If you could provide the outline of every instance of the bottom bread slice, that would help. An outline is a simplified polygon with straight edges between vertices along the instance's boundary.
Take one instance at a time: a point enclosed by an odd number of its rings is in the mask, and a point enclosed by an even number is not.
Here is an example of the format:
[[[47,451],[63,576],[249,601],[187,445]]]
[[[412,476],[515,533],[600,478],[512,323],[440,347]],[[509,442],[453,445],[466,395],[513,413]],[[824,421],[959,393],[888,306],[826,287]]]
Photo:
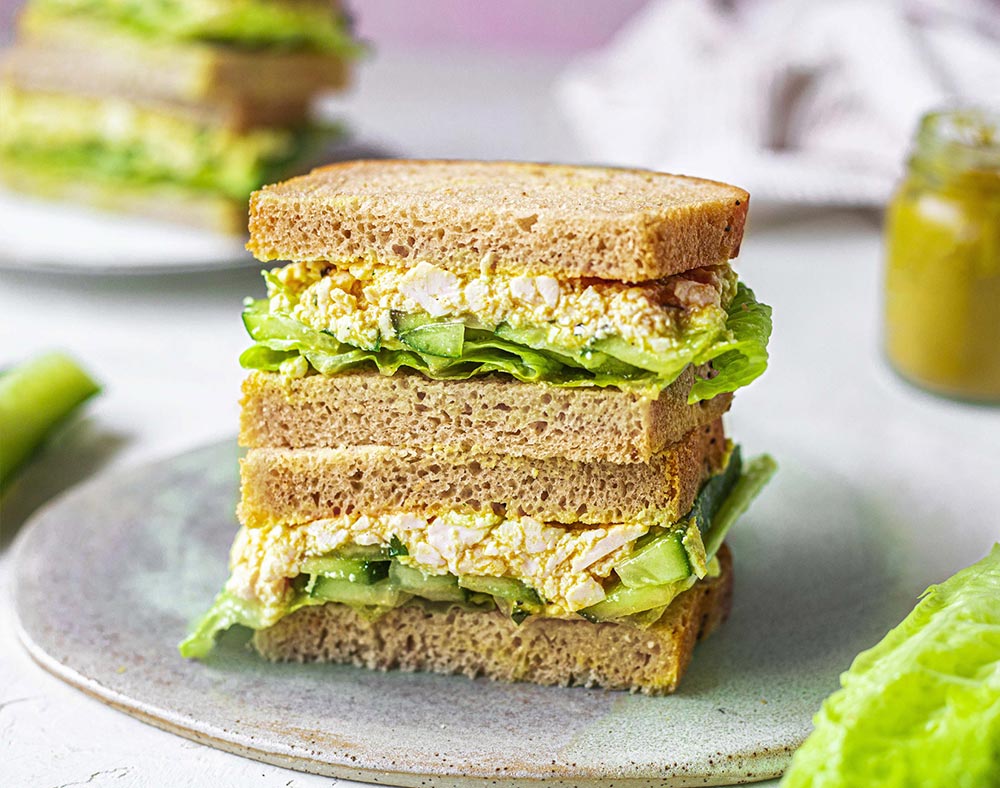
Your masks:
[[[498,611],[482,612],[460,608],[430,609],[413,603],[393,610],[375,620],[369,620],[348,606],[334,603],[301,609],[253,637],[253,646],[267,659],[281,661],[350,663],[372,669],[458,673],[500,680],[564,686],[579,685],[663,695],[675,690],[691,659],[696,642],[713,631],[728,616],[732,598],[733,579],[731,554],[725,544],[718,553],[721,571],[717,577],[703,579],[674,600],[657,622],[645,629],[623,624],[531,617],[519,625]]]

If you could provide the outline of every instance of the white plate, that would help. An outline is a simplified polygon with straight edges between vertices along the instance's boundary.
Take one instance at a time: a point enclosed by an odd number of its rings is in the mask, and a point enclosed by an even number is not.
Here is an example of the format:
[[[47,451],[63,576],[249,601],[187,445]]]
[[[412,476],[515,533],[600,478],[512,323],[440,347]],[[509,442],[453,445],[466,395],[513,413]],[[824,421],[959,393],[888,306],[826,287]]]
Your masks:
[[[864,462],[863,442],[854,445],[857,462],[846,468],[803,445],[803,434],[759,431],[753,445],[773,448],[783,466],[774,483],[732,532],[737,592],[731,620],[696,650],[694,661],[675,696],[654,698],[576,688],[546,688],[422,674],[380,673],[342,666],[268,664],[246,649],[246,635],[232,630],[205,662],[185,661],[175,651],[189,621],[206,608],[223,580],[238,488],[235,445],[222,444],[86,484],[47,508],[20,538],[13,588],[22,637],[34,659],[54,674],[127,713],[196,741],[267,762],[336,777],[411,786],[554,785],[691,786],[756,781],[777,775],[809,730],[811,717],[851,659],[902,618],[923,588],[986,553],[995,527],[977,513],[995,511],[988,486],[967,484],[942,515],[939,498],[920,498],[936,482],[952,489],[974,467],[981,478],[1000,478],[1000,462],[971,454],[949,463],[935,479],[898,473],[904,450],[946,451],[943,445],[889,448],[886,465]]]
[[[0,268],[64,273],[133,274],[149,274],[229,268],[253,264],[253,257],[245,250],[243,238],[190,228],[180,225],[90,209],[70,203],[52,202],[25,196],[8,191],[0,191]]]

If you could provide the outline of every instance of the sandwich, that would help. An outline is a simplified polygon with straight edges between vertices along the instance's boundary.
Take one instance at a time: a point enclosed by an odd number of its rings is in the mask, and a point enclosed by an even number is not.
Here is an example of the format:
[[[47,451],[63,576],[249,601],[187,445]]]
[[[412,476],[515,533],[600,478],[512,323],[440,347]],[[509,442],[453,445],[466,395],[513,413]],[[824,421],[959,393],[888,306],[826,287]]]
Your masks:
[[[249,248],[261,261],[287,263],[265,272],[267,298],[247,301],[242,319],[254,344],[240,357],[249,372],[242,389],[240,522],[225,588],[179,648],[186,657],[206,657],[220,632],[235,624],[254,629],[253,646],[268,660],[348,662],[370,668],[436,671],[555,685],[584,685],[656,693],[674,691],[699,639],[714,630],[729,612],[733,583],[732,558],[724,536],[775,470],[768,456],[747,460],[727,437],[722,419],[737,389],[752,382],[766,367],[771,313],[738,278],[729,261],[739,251],[748,202],[747,192],[721,183],[635,170],[496,162],[428,161],[356,161],[327,167],[256,192],[251,199]]]
[[[343,14],[329,3],[283,0],[225,1],[208,5],[192,1],[144,3],[139,14],[132,5],[111,0],[31,0],[20,17],[17,41],[0,63],[0,97],[5,109],[0,122],[0,177],[8,187],[56,198],[69,198],[111,209],[152,215],[236,233],[245,233],[246,204],[250,192],[267,182],[301,171],[343,133],[337,125],[317,124],[311,118],[312,101],[319,92],[342,90],[349,82],[349,62],[360,52]]]

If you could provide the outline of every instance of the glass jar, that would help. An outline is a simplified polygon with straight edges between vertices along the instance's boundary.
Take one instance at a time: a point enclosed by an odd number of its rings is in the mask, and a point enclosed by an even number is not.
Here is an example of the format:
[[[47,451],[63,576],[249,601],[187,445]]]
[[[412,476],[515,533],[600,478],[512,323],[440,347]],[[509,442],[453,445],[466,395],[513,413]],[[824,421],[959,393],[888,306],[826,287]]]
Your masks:
[[[921,120],[906,175],[889,204],[886,220],[885,349],[890,363],[904,378],[938,394],[983,402],[1000,402],[1000,111],[970,110],[931,113]]]

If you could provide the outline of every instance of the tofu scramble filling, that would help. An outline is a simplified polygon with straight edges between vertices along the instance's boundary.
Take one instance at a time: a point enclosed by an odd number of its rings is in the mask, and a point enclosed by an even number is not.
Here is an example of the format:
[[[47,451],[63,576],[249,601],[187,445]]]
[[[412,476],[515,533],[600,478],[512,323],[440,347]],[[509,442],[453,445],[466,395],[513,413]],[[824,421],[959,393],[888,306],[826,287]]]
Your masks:
[[[575,528],[544,523],[529,517],[507,517],[491,514],[469,515],[449,513],[431,519],[406,513],[377,516],[349,515],[298,525],[281,524],[260,528],[241,528],[232,548],[230,560],[231,575],[225,590],[240,599],[258,604],[265,619],[280,618],[294,590],[291,581],[301,573],[304,561],[312,557],[325,555],[347,545],[374,545],[388,548],[394,539],[406,551],[396,559],[429,575],[475,576],[518,579],[537,592],[546,603],[546,615],[567,615],[600,602],[605,596],[604,584],[617,564],[628,555],[634,542],[651,530],[649,523],[627,523]]]
[[[294,263],[272,270],[267,277],[270,311],[285,313],[310,328],[327,332],[343,343],[363,348],[399,347],[393,313],[416,314],[461,320],[467,327],[492,331],[504,323],[515,330],[544,329],[546,345],[580,351],[596,341],[616,337],[645,352],[670,351],[691,326],[716,325],[720,331],[726,322],[726,308],[736,292],[736,275],[727,263],[704,267],[650,283],[634,284],[594,279],[559,280],[550,276],[503,276],[486,273],[462,277],[424,260],[407,269],[383,265],[373,259],[333,264],[320,262]]]

